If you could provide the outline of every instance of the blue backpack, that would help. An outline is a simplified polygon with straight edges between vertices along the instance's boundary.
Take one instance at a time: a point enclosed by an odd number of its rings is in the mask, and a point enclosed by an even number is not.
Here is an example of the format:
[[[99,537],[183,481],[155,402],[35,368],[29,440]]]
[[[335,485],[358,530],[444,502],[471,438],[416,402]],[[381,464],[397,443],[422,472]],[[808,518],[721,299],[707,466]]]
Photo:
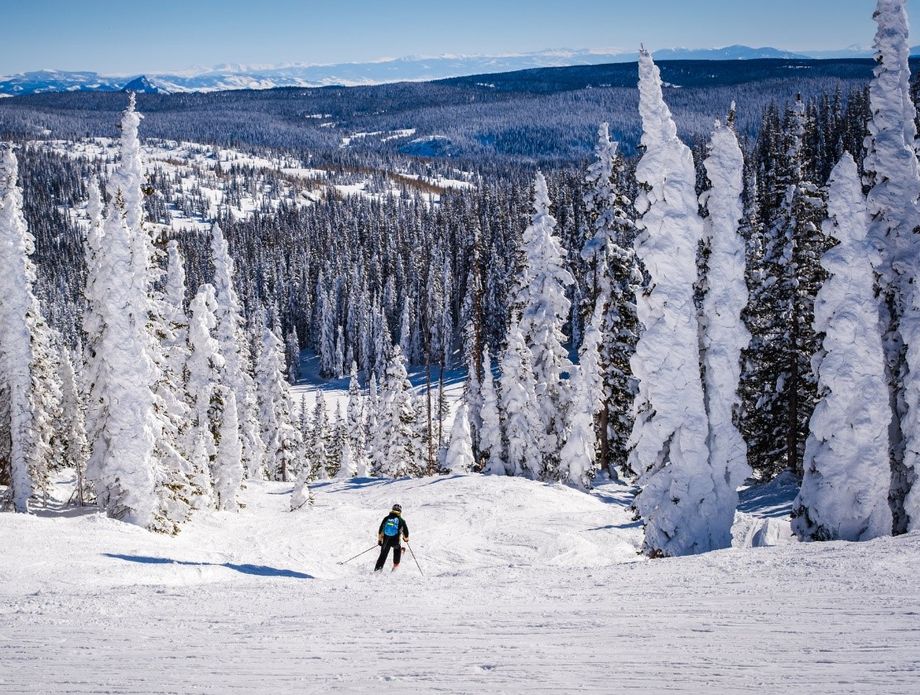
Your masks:
[[[398,517],[391,517],[386,520],[384,527],[384,535],[390,537],[394,537],[398,535],[400,526]]]

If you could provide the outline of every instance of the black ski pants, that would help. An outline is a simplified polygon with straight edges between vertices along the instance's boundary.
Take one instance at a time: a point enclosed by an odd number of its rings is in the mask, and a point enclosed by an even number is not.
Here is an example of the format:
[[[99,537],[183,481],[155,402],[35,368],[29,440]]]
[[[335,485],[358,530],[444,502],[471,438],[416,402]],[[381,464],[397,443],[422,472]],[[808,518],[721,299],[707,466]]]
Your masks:
[[[394,555],[393,559],[394,567],[399,565],[402,551],[400,537],[398,536],[385,536],[381,548],[380,553],[375,566],[375,571],[382,570],[386,562],[390,550],[392,547]]]

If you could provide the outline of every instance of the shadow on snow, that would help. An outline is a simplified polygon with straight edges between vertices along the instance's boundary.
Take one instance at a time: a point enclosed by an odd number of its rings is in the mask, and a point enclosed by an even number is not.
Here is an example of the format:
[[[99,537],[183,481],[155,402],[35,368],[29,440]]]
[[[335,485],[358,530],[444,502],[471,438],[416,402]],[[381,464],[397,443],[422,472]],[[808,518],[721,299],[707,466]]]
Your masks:
[[[291,570],[251,564],[219,563],[181,561],[167,558],[113,553],[102,553],[103,556],[141,564],[168,564],[201,567],[210,566],[227,568],[244,574],[267,577],[278,577],[300,579],[314,579],[311,575]]]

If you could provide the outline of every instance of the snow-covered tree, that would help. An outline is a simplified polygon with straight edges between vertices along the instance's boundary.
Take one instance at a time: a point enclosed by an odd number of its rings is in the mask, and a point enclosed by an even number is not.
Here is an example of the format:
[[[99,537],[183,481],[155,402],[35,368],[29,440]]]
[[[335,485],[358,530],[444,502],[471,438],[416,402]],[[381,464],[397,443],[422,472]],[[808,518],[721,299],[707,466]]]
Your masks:
[[[749,348],[745,350],[745,372],[742,385],[745,409],[741,423],[748,447],[749,464],[763,476],[771,477],[784,470],[800,473],[810,417],[817,400],[817,389],[810,365],[812,355],[820,349],[820,339],[813,327],[814,299],[825,275],[819,259],[828,246],[819,226],[825,215],[822,191],[809,175],[810,165],[808,134],[814,127],[813,118],[802,99],[798,98],[787,111],[776,139],[771,186],[765,193],[768,198],[768,211],[763,222],[762,255],[752,263],[755,270],[746,317],[752,336]]]
[[[582,489],[589,488],[598,470],[595,416],[604,406],[604,385],[599,350],[604,309],[603,296],[599,296],[591,321],[586,328],[584,338],[579,353],[579,363],[572,373],[570,388],[569,424],[566,440],[561,452],[560,472],[568,482]]]
[[[703,235],[703,223],[697,212],[696,172],[691,152],[678,138],[676,127],[663,97],[660,74],[648,51],[639,52],[639,104],[643,130],[641,141],[644,151],[635,171],[641,190],[635,205],[641,216],[635,248],[650,277],[649,289],[637,297],[638,318],[645,328],[630,364],[639,382],[630,463],[641,488],[634,504],[645,525],[644,552],[653,555],[686,555],[729,546],[734,512],[729,500],[719,499],[715,473],[710,465],[707,443],[708,428],[700,372],[699,330],[693,292],[697,277],[696,252]]]
[[[138,169],[137,127],[140,120],[131,103],[122,120],[122,162],[109,182],[112,199],[105,216],[103,239],[104,247],[98,255],[98,305],[101,327],[94,357],[100,362],[92,371],[97,381],[92,391],[101,401],[98,426],[91,443],[92,450],[87,474],[93,483],[98,504],[112,517],[152,529],[158,511],[156,446],[159,427],[154,410],[156,366],[150,354],[148,280],[145,268],[147,260],[144,244],[135,242],[135,237],[143,232],[140,226],[140,180],[123,169]]]
[[[288,481],[297,474],[297,458],[302,446],[302,434],[292,425],[289,386],[286,380],[282,343],[270,328],[264,325],[256,366],[256,383],[261,437],[266,446],[265,465],[271,480]]]
[[[107,278],[101,276],[104,266],[100,258],[103,247],[103,210],[100,190],[94,179],[88,186],[87,211],[89,222],[84,242],[84,261],[87,269],[83,291],[85,302],[81,325],[85,339],[83,347],[82,382],[86,407],[86,430],[88,443],[100,442],[101,414],[104,409],[104,399],[101,391],[104,381],[100,377],[99,370],[103,363],[98,351],[103,332],[102,307],[107,298],[104,296]]]
[[[236,497],[243,480],[242,447],[235,395],[232,389],[223,385],[218,385],[213,388],[210,414],[216,447],[216,451],[211,464],[211,475],[217,508],[224,511],[237,511],[239,507]]]
[[[503,416],[506,442],[505,466],[509,475],[524,475],[538,479],[543,472],[542,458],[544,430],[539,417],[535,392],[535,385],[531,362],[531,354],[525,343],[517,321],[513,319],[508,334],[507,343],[501,362],[500,392],[499,397]]]
[[[34,240],[27,227],[22,210],[22,194],[18,182],[18,161],[10,146],[0,148],[0,277],[0,373],[9,421],[10,448],[9,452],[10,484],[14,509],[18,512],[28,512],[33,488],[45,474],[49,453],[40,434],[37,381],[33,372],[37,350],[35,333],[41,321],[38,304],[32,289],[35,278],[35,269],[30,257],[34,250]]]
[[[323,390],[317,389],[313,413],[309,457],[313,466],[312,478],[318,480],[325,480],[329,478],[330,460],[330,443],[331,437],[327,407]]]
[[[216,304],[214,288],[206,283],[200,287],[190,306],[190,316],[188,332],[189,356],[186,368],[187,380],[187,391],[191,405],[191,425],[189,429],[191,438],[187,449],[193,451],[200,441],[208,462],[205,468],[195,470],[194,475],[199,495],[203,497],[202,504],[209,505],[213,497],[211,481],[211,471],[217,456],[216,431],[212,426],[211,411],[215,389],[220,385],[221,373],[225,363],[220,353],[218,341],[211,335],[216,326],[214,311]]]
[[[288,383],[292,385],[296,384],[299,376],[300,347],[297,335],[295,331],[292,330],[288,332],[285,341],[285,357]]]
[[[702,309],[702,345],[704,352],[705,393],[709,425],[708,445],[716,490],[725,507],[734,509],[737,505],[737,489],[752,472],[747,463],[746,445],[734,422],[735,415],[740,403],[738,388],[741,372],[741,352],[750,342],[750,334],[741,317],[748,297],[745,275],[745,243],[739,232],[739,224],[743,214],[743,156],[732,127],[717,122],[710,141],[707,158],[703,162],[711,186],[699,200],[708,212],[704,232],[709,247],[707,286]],[[733,107],[728,122],[733,121]]]
[[[881,292],[881,318],[892,414],[891,464],[893,476],[891,494],[894,533],[920,527],[920,507],[915,509],[914,519],[904,506],[913,482],[920,479],[920,419],[916,414],[920,407],[920,375],[910,374],[907,353],[920,350],[920,306],[914,300],[920,243],[915,230],[919,223],[920,173],[916,151],[916,110],[910,95],[909,36],[905,0],[878,0],[874,18],[878,26],[874,44],[876,64],[869,91],[872,114],[863,165],[870,188],[867,197],[869,220],[868,238],[878,251],[876,266]]]
[[[596,426],[600,463],[611,472],[627,469],[628,443],[633,424],[631,408],[636,389],[629,362],[638,338],[638,322],[635,303],[636,288],[641,284],[641,274],[633,247],[636,226],[630,216],[632,202],[623,191],[624,165],[617,143],[610,141],[608,123],[599,125],[594,161],[588,168],[585,178],[584,206],[588,225],[585,242],[581,250],[581,258],[588,263],[586,311],[592,314],[599,298],[603,303],[604,310],[599,349],[604,387],[605,406],[597,415]]]
[[[358,380],[357,366],[356,362],[352,362],[349,387],[348,400],[346,412],[347,424],[347,436],[353,461],[356,467],[366,471],[366,426],[364,412],[364,405]]]
[[[335,477],[341,480],[353,478],[357,476],[357,469],[353,455],[349,439],[345,438],[342,442],[342,447],[339,456],[339,466]]]
[[[368,385],[368,396],[365,408],[365,438],[368,464],[371,474],[376,475],[384,468],[384,455],[383,432],[381,421],[380,401],[376,375],[372,373],[369,378]]]
[[[260,433],[254,383],[250,374],[251,356],[245,334],[242,307],[234,285],[234,262],[229,253],[228,245],[220,227],[215,224],[211,232],[211,248],[214,267],[213,284],[217,303],[215,313],[217,321],[216,335],[225,364],[223,372],[223,383],[233,390],[237,406],[245,472],[250,478],[258,478],[262,476],[263,461],[265,446]]]
[[[308,480],[310,474],[311,468],[309,461],[305,461],[295,481],[290,502],[290,508],[292,512],[312,506],[314,500],[312,492],[309,487]]]
[[[188,328],[188,319],[185,309],[186,283],[186,273],[183,259],[176,240],[171,240],[166,247],[168,256],[164,297],[164,319],[170,324],[172,340],[163,346],[166,352],[168,367],[179,380],[184,379],[184,371],[188,358],[187,340]]]
[[[381,431],[381,456],[377,473],[391,477],[400,477],[418,472],[419,468],[418,453],[416,444],[417,414],[403,354],[399,346],[393,345],[387,363],[381,395],[380,412],[378,426]]]
[[[450,441],[445,459],[445,468],[449,471],[455,473],[465,473],[471,470],[475,462],[473,455],[470,428],[466,412],[466,405],[461,403],[456,412],[451,432]]]
[[[498,395],[495,387],[489,350],[486,346],[483,351],[483,377],[480,389],[482,403],[480,411],[480,451],[486,457],[485,472],[489,474],[500,475],[506,474]]]
[[[74,499],[82,507],[88,499],[86,480],[86,466],[89,450],[86,436],[84,411],[71,356],[66,352],[60,361],[59,371],[62,388],[61,415],[63,419],[62,428],[63,436],[61,441],[64,465],[73,468],[76,480]]]
[[[562,376],[572,369],[564,344],[566,339],[562,329],[569,315],[571,305],[565,290],[575,281],[566,266],[566,254],[556,233],[556,221],[549,211],[550,202],[545,178],[539,171],[534,182],[534,212],[522,238],[522,243],[526,256],[526,267],[521,276],[521,301],[523,305],[520,328],[532,355],[532,366],[535,382],[536,405],[544,434],[540,441],[543,464],[543,476],[550,479],[559,477],[558,464],[559,449],[564,438],[566,401]]]
[[[822,351],[815,357],[821,399],[812,416],[806,450],[803,482],[793,510],[793,529],[801,540],[866,540],[891,533],[892,517],[888,496],[891,479],[888,428],[890,412],[877,305],[874,295],[874,277],[866,242],[868,216],[855,161],[847,152],[833,171],[829,182],[828,217],[824,224],[824,233],[840,242],[824,254],[822,263],[830,275],[818,294],[815,307],[815,329],[824,335]]]

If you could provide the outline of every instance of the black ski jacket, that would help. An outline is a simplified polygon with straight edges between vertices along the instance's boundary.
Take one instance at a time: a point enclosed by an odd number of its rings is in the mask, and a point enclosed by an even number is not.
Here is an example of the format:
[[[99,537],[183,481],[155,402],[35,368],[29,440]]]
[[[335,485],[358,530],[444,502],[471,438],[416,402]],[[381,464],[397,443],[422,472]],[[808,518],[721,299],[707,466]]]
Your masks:
[[[394,512],[390,512],[383,520],[380,525],[378,532],[378,536],[382,541],[383,537],[384,527],[387,521],[392,518],[399,518],[399,530],[397,536],[402,535],[404,539],[408,540],[409,536],[408,526],[403,518],[398,514]]]

